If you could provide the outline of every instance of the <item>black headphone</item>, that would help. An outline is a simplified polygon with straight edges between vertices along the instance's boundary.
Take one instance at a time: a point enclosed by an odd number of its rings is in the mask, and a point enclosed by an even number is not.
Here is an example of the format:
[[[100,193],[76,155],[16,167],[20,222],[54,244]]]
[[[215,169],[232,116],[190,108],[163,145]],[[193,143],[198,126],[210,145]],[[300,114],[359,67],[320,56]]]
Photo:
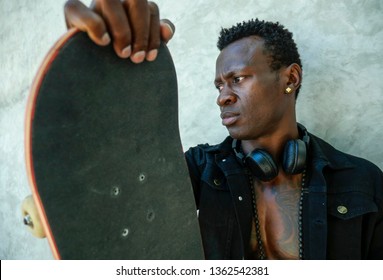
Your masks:
[[[278,166],[270,154],[266,150],[260,149],[256,149],[245,156],[241,150],[240,143],[237,139],[233,139],[232,147],[238,159],[247,166],[255,177],[262,181],[269,181],[275,178],[279,174]],[[283,170],[288,174],[297,174],[302,173],[306,165],[307,155],[307,148],[309,144],[310,138],[305,127],[298,123],[298,127],[301,133],[303,139],[295,139],[287,141],[284,148],[282,163]]]

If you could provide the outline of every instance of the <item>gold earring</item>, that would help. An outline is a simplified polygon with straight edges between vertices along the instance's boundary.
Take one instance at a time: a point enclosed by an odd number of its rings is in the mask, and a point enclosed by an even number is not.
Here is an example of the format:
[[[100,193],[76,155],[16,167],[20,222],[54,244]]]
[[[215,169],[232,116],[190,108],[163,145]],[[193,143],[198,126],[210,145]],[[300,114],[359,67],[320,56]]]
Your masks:
[[[292,93],[292,90],[290,86],[285,89],[285,94],[289,94]]]

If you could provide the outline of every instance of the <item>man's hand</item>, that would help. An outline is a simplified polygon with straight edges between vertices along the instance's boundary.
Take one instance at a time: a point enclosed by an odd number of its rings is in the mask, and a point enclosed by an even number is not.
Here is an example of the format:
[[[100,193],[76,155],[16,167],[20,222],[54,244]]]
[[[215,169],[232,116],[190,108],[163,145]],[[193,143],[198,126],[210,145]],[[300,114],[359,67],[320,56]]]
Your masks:
[[[168,20],[159,20],[159,8],[155,3],[144,0],[94,0],[89,8],[85,6],[82,2],[75,0],[68,0],[64,7],[66,23],[68,28],[75,27],[87,33],[91,40],[97,44],[103,46],[108,45],[112,40],[115,51],[120,58],[129,58],[135,63],[142,63],[145,59],[152,62],[157,56],[157,49],[159,48],[161,40],[167,43],[173,36],[175,29],[174,25]]]

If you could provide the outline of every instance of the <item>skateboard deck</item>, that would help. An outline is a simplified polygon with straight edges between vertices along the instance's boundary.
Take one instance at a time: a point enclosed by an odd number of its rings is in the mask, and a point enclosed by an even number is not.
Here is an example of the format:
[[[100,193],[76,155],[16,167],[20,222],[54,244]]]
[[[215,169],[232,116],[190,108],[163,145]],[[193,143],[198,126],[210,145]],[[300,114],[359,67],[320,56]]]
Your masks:
[[[203,252],[194,197],[179,135],[177,86],[175,69],[169,52],[163,43],[160,48],[158,57],[155,61],[136,64],[118,57],[111,46],[101,47],[92,43],[85,33],[71,30],[56,43],[46,57],[35,78],[28,102],[26,116],[26,157],[27,171],[34,200],[55,259],[203,259]]]

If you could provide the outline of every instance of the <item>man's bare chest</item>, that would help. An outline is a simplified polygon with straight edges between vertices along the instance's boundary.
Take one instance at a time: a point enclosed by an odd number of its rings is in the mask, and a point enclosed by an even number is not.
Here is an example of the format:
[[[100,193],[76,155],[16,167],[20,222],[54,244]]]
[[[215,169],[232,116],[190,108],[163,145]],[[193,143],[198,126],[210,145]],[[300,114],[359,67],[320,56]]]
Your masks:
[[[300,177],[294,179],[296,180],[281,182],[277,185],[268,185],[258,182],[254,182],[254,188],[256,212],[256,216],[253,220],[250,244],[253,258],[257,258],[264,257],[268,259],[299,259],[300,233],[301,229],[299,221],[300,212],[301,182]],[[260,238],[263,242],[258,242]]]

